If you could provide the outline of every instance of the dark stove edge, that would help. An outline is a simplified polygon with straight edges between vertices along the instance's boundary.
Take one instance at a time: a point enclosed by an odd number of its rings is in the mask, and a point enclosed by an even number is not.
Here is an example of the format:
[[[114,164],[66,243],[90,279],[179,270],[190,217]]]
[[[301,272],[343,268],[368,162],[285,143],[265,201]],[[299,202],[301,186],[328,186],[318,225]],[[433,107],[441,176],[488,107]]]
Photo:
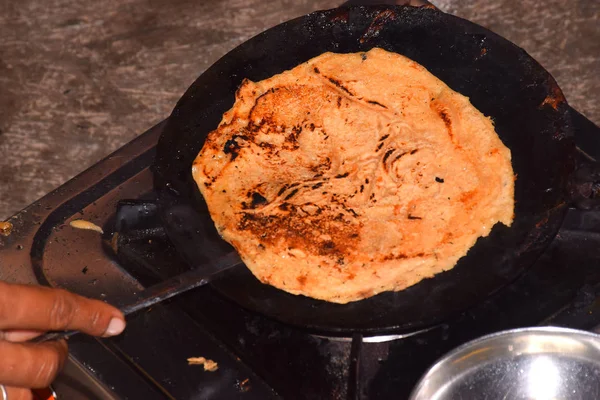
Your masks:
[[[54,286],[48,278],[43,265],[43,255],[45,251],[48,240],[52,235],[55,229],[68,219],[74,217],[78,211],[83,209],[105,196],[124,182],[138,175],[145,170],[154,158],[154,151],[151,149],[130,160],[116,171],[108,174],[101,180],[92,186],[80,192],[74,193],[58,207],[51,212],[38,228],[34,235],[30,248],[30,252],[32,269],[39,283],[45,285]]]
[[[56,393],[58,398],[62,399],[79,400],[116,400],[120,398],[111,390],[95,378],[90,375],[83,365],[72,356],[70,356],[60,374],[52,385]]]
[[[77,194],[89,190],[111,174],[118,172],[124,165],[154,148],[167,121],[164,120],[103,159],[15,214],[7,220],[13,225],[12,233],[9,237],[0,236],[0,251],[2,255],[2,261],[0,265],[0,279],[9,283],[36,284],[40,283],[33,270],[29,253],[33,243],[33,238],[37,233],[41,224],[58,208]]]
[[[600,127],[595,124],[578,111],[572,107],[569,107],[569,111],[571,115],[571,118],[575,133],[576,144],[579,151],[594,161],[600,160]]]
[[[74,387],[82,395],[81,399],[90,400],[135,400],[139,399],[152,400],[163,400],[169,397],[142,377],[118,356],[113,353],[101,340],[90,337],[79,336],[70,343],[70,353],[69,362],[64,371],[57,379],[54,384],[59,398],[78,400],[78,397],[62,396],[60,395],[73,393]],[[89,367],[85,365],[84,359],[93,359],[93,365],[103,365],[102,371],[105,375],[99,376],[97,371],[91,371]],[[110,381],[110,388],[106,383]]]

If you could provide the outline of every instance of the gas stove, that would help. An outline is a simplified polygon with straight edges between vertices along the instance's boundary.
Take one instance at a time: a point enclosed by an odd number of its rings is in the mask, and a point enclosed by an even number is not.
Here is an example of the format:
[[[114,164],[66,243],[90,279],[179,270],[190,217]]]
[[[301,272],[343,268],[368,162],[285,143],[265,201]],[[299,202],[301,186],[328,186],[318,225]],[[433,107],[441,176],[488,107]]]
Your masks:
[[[406,398],[419,378],[435,360],[453,348],[471,339],[497,330],[547,324],[592,330],[600,324],[600,212],[571,209],[557,236],[537,262],[516,280],[480,304],[441,324],[414,332],[387,332],[383,335],[334,337],[293,327],[244,309],[208,285],[131,316],[125,334],[113,339],[97,339],[79,335],[70,340],[71,358],[65,373],[57,382],[56,389],[62,398],[183,399],[316,399],[373,399]],[[164,121],[9,220],[15,227],[11,236],[0,238],[1,278],[8,281],[37,282],[122,305],[144,288],[190,269],[178,255],[161,226],[156,210],[151,168],[156,144],[164,126]],[[600,158],[600,129],[573,110],[580,161],[587,162]],[[188,357],[204,357],[219,363],[217,372],[204,371],[201,366],[188,365]],[[103,227],[104,233],[71,228],[69,221],[83,219]]]
[[[600,211],[570,209],[558,234],[537,262],[514,281],[481,303],[441,323],[420,330],[334,336],[289,325],[243,308],[209,284],[130,316],[126,331],[117,338],[99,339],[78,335],[69,340],[71,357],[65,371],[54,385],[59,398],[70,399],[376,399],[407,398],[417,381],[438,358],[464,342],[494,331],[534,325],[555,325],[595,331],[600,324]],[[0,279],[12,282],[39,283],[68,290],[115,304],[126,304],[141,290],[191,269],[171,244],[158,216],[151,168],[157,142],[165,126],[163,121],[111,155],[11,218],[13,233],[7,237],[0,236]],[[600,159],[600,129],[573,110],[579,161],[588,164]],[[212,372],[187,362],[189,357],[205,357],[218,363],[218,369]],[[68,224],[78,218],[102,226],[104,233],[73,228]]]

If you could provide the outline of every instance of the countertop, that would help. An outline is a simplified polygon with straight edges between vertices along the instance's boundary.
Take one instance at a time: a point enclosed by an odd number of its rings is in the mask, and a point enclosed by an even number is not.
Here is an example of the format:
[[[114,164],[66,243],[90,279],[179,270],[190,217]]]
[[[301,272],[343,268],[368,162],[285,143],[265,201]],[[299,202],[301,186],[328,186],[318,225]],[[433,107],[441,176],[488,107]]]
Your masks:
[[[107,0],[103,1],[81,0],[0,0],[0,220],[7,218],[167,117],[178,99],[197,76],[228,51],[252,36],[276,24],[315,10],[332,8],[340,4],[341,0],[219,0]],[[600,0],[461,0],[432,0],[439,9],[483,25],[522,47],[554,75],[570,104],[594,122],[600,125],[600,4]]]

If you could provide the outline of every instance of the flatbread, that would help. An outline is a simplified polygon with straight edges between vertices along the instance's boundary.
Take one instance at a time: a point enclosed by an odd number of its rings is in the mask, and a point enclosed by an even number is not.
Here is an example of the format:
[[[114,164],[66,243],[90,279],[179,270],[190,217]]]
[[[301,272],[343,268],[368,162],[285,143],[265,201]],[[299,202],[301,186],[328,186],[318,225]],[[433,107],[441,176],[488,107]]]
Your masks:
[[[341,54],[325,53],[288,71],[256,83],[245,80],[237,92],[234,106],[224,114],[219,127],[210,134],[193,164],[192,172],[218,230],[224,239],[234,246],[247,266],[259,280],[291,293],[338,303],[360,300],[382,292],[402,290],[424,279],[452,268],[482,236],[487,236],[497,222],[511,226],[514,207],[514,177],[509,149],[501,142],[490,119],[481,114],[464,96],[452,90],[418,63],[400,55],[377,48],[365,53]]]

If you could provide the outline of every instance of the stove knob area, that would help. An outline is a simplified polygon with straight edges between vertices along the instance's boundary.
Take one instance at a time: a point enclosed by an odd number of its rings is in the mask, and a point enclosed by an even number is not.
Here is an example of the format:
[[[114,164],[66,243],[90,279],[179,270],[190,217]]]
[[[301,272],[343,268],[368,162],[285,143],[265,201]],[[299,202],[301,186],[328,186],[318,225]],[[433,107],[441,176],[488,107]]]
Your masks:
[[[32,390],[33,396],[33,400],[58,400],[58,398],[53,388],[51,387],[47,387],[49,388],[37,389]]]

